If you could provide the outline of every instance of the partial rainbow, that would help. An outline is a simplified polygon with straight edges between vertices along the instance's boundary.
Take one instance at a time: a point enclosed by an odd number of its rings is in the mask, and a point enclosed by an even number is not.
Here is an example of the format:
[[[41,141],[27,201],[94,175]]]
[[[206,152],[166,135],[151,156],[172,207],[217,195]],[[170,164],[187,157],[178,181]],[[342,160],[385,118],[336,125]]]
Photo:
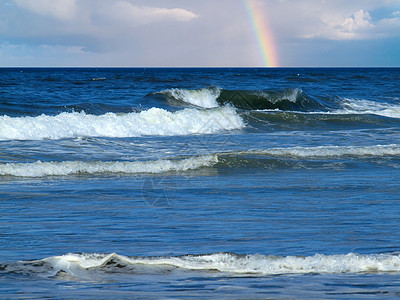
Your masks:
[[[267,19],[267,15],[264,11],[264,8],[259,4],[259,0],[244,0],[254,32],[258,42],[260,50],[265,66],[274,67],[279,66],[278,56],[274,39],[272,32],[268,24]]]

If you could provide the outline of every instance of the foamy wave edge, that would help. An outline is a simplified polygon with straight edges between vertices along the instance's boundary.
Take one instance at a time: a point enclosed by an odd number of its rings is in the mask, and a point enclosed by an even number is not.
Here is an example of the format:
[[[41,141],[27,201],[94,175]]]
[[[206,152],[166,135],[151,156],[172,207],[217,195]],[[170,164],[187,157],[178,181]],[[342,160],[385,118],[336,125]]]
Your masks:
[[[337,157],[351,156],[356,157],[365,157],[370,156],[374,157],[387,156],[400,156],[400,145],[394,144],[389,145],[356,146],[328,146],[306,147],[271,148],[270,149],[250,150],[233,153],[231,154],[244,155],[261,155],[279,157],[287,157],[310,158]]]
[[[92,270],[95,271],[135,273],[135,269],[140,268],[149,272],[159,272],[176,269],[181,269],[191,271],[204,271],[236,274],[269,275],[292,274],[309,274],[313,273],[326,274],[361,273],[400,272],[400,259],[399,254],[376,254],[360,255],[355,253],[331,255],[316,254],[312,256],[278,256],[253,254],[255,255],[240,255],[233,253],[216,253],[212,254],[157,257],[130,257],[113,253],[109,254],[69,254],[51,257],[36,261],[21,261],[19,268],[25,268],[32,272],[46,272],[45,276],[53,276],[60,272],[79,277]],[[8,271],[17,271],[18,265],[8,267]],[[7,272],[7,267],[3,267]]]
[[[216,155],[207,155],[205,156],[198,156],[181,159],[163,159],[151,161],[112,161],[108,162],[98,161],[93,162],[75,161],[49,162],[43,162],[39,161],[32,163],[12,163],[0,164],[0,175],[4,176],[29,177],[60,176],[83,174],[116,173],[134,174],[147,173],[156,174],[168,172],[177,172],[197,169],[202,167],[211,166],[217,163],[218,159]]]
[[[191,89],[183,89],[175,88],[164,90],[157,93],[162,94],[173,100],[182,102],[194,105],[199,107],[206,108],[212,108],[219,107],[217,100],[221,93],[221,89],[214,87],[207,87],[209,88]]]
[[[230,107],[222,107],[204,110],[188,108],[174,112],[170,112],[166,110],[154,107],[148,110],[137,113],[120,114],[110,113],[102,115],[91,115],[83,112],[61,113],[55,116],[42,115],[34,117],[18,117],[0,116],[0,140],[32,140],[73,138],[82,137],[130,137],[153,136],[166,136],[200,134],[210,134],[222,131],[240,129],[244,128],[245,124],[234,108]]]
[[[381,103],[367,100],[355,99],[344,98],[342,105],[344,107],[334,112],[337,114],[368,114],[381,116],[391,118],[400,118],[400,105],[396,104]]]

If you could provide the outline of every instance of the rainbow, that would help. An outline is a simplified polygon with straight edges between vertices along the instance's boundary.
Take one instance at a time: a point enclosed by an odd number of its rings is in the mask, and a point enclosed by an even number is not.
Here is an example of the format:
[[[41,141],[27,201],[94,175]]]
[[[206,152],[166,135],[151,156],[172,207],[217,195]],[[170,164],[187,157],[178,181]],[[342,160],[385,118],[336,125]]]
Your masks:
[[[263,59],[265,66],[271,67],[275,67],[279,66],[276,47],[273,35],[267,22],[267,17],[262,8],[258,0],[244,0],[248,14],[250,18],[255,35],[257,38],[259,46]]]

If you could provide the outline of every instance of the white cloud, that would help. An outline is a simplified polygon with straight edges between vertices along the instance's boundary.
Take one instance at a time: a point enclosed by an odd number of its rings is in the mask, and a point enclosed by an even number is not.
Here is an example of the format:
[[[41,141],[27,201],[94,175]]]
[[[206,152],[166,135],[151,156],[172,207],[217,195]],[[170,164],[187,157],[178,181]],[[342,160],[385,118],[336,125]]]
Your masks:
[[[114,22],[121,23],[121,22],[132,25],[139,25],[162,21],[189,21],[198,17],[196,14],[187,10],[180,8],[171,8],[173,9],[145,6],[136,6],[126,1],[121,1],[114,3],[109,7],[104,7],[98,12],[105,17],[111,18]]]
[[[339,19],[339,22],[324,21],[325,27],[322,28],[322,31],[314,35],[314,37],[321,37],[331,39],[343,40],[350,39],[360,39],[367,38],[371,36],[370,31],[374,29],[375,25],[371,22],[371,18],[370,14],[362,9],[360,9],[350,16],[346,17],[343,21]]]
[[[13,0],[18,6],[29,10],[37,14],[45,16],[50,16],[56,18],[56,19],[67,20],[74,18],[77,10],[76,0]]]
[[[400,35],[400,13],[398,9],[399,0],[354,0],[350,1],[346,0],[304,0],[300,1],[274,0],[264,0],[269,9],[268,14],[272,26],[277,37],[281,37],[285,39],[296,39],[300,38],[313,39],[338,40],[363,40],[380,38]]]
[[[343,31],[348,32],[354,32],[360,29],[369,28],[375,26],[371,24],[371,18],[370,14],[362,9],[360,9],[351,16],[347,18],[346,19],[342,25],[343,27]]]

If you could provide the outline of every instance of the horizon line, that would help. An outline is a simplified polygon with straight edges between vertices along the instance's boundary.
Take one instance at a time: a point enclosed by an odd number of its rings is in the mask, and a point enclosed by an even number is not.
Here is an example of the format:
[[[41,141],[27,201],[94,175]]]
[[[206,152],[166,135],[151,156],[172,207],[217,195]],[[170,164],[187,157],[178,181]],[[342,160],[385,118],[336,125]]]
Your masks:
[[[65,66],[59,65],[61,66],[0,66],[0,68],[166,68],[164,69],[171,68],[169,69],[176,68],[235,68],[253,68],[274,69],[297,68],[400,68],[400,66],[386,66],[382,65],[370,66],[364,65],[366,66],[305,66],[266,66],[262,65],[258,66],[117,66]]]

